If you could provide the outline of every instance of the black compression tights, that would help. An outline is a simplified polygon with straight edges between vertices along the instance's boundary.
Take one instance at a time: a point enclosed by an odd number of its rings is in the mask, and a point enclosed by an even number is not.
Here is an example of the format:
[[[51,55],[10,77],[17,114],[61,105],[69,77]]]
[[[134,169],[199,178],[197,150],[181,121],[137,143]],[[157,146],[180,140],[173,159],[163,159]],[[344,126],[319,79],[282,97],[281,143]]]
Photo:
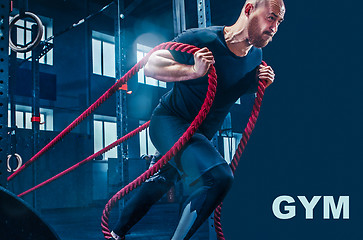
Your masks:
[[[200,226],[204,222],[223,199],[230,188],[233,181],[233,176],[230,167],[226,164],[221,164],[209,170],[200,177],[193,185],[193,189],[195,189],[183,205],[183,211],[176,230],[171,240],[186,240],[190,238]],[[157,179],[143,184],[138,192],[128,201],[114,230],[115,233],[120,236],[124,236],[130,229],[136,223],[145,215],[152,205],[156,202],[173,186],[174,182],[169,174],[167,178],[161,176]],[[172,167],[169,171],[175,171]]]

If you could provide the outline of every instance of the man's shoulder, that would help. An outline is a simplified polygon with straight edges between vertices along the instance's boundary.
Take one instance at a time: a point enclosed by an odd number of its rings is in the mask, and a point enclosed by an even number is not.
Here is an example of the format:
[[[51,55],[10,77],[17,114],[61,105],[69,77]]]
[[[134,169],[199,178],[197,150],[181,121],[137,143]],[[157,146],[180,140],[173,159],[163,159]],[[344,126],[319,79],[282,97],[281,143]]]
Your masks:
[[[194,43],[194,45],[204,45],[204,44],[213,42],[217,39],[221,38],[221,34],[223,31],[223,26],[210,26],[212,27],[204,28],[193,28],[186,30],[173,40],[176,41],[186,43]]]

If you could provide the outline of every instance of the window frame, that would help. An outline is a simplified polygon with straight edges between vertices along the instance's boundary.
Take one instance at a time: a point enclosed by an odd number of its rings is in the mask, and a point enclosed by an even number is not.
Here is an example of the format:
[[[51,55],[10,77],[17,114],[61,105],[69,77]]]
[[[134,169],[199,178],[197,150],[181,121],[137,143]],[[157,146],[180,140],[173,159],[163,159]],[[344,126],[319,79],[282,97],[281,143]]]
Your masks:
[[[93,74],[102,76],[107,77],[115,78],[116,76],[115,55],[115,40],[114,36],[99,32],[93,30],[92,33],[91,48],[92,46],[92,72]],[[105,57],[104,44],[110,44],[113,48],[113,56],[107,58]],[[110,75],[106,75],[105,70],[105,59],[114,59],[113,62],[111,60],[111,70],[112,74]],[[96,54],[95,52],[94,41],[99,41],[100,43],[100,51],[98,54],[100,55],[100,59],[95,59]],[[99,72],[95,72],[95,66],[100,66],[101,71]]]
[[[17,34],[16,37],[16,42],[13,44],[19,47],[24,47],[27,42],[28,38],[31,38],[31,26],[35,24],[35,22],[27,20],[21,19],[16,22],[14,26],[16,29]],[[43,26],[43,35],[41,41],[43,41],[53,35],[53,19],[47,17],[41,16],[37,16],[41,19]],[[52,48],[50,51],[39,59],[39,63],[46,65],[52,66],[54,65],[53,50]],[[17,58],[23,60],[27,59],[28,61],[32,61],[31,55],[31,51],[24,53],[16,53]],[[18,34],[20,30],[23,32],[21,38],[19,38]],[[10,16],[10,22],[14,17],[15,16]],[[9,56],[12,50],[9,47]],[[53,39],[49,41],[49,43],[53,43]],[[14,13],[18,12],[18,10],[13,10]],[[21,39],[24,43],[19,43]]]
[[[106,130],[105,123],[113,123],[117,130],[117,121],[116,117],[114,117],[103,115],[97,115],[95,114],[93,119],[94,123],[94,147],[93,145],[94,152],[97,152],[117,140],[117,133],[115,137],[115,138],[108,141],[106,138]],[[109,158],[117,158],[118,156],[117,148],[114,148],[107,152],[102,154],[103,159],[101,160],[103,161],[108,161]],[[102,136],[100,136],[96,135],[96,122],[101,122],[102,126],[101,128],[102,134]],[[96,148],[96,139],[100,139],[98,138],[102,137],[102,144],[101,148]],[[115,156],[108,156],[111,154],[115,154]],[[100,160],[96,160],[99,161],[101,161]]]
[[[32,108],[29,106],[16,104],[15,107],[16,114],[16,118],[17,122],[15,123],[17,128],[24,129],[32,129],[32,124],[31,120],[32,114]],[[44,108],[40,108],[40,114],[41,120],[39,128],[42,131],[54,131],[53,128],[53,116],[54,112],[53,109]],[[10,103],[8,106],[8,127],[11,127],[11,114]],[[18,121],[20,117],[21,115],[22,121],[21,125]]]
[[[142,69],[139,70],[137,78],[138,78],[138,83],[156,87],[165,88],[167,88],[167,83],[150,77],[145,76],[143,67]],[[152,48],[142,44],[138,43],[137,44],[137,50],[136,54],[137,58],[137,62],[139,62],[146,54],[152,50]],[[156,84],[152,84],[149,82],[156,82]]]

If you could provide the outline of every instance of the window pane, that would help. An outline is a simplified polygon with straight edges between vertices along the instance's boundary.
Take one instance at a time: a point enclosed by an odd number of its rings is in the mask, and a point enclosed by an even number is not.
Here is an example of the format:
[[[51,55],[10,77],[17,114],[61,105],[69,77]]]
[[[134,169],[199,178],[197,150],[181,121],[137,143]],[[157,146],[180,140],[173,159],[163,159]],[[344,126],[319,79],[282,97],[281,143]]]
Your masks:
[[[145,83],[144,76],[144,69],[143,68],[139,70],[138,75],[138,81],[139,83],[143,83],[144,84]]]
[[[229,138],[231,137],[225,137],[223,138],[224,146],[224,159],[229,163],[230,163],[234,154],[236,150],[236,139],[235,137]]]
[[[140,149],[140,155],[147,154],[146,143],[146,131],[143,131],[139,133],[139,137]]]
[[[159,86],[164,88],[168,87],[167,86],[166,82],[160,81],[159,82]]]
[[[149,129],[147,129],[146,133],[147,131],[148,141],[148,148],[147,150],[148,154],[154,154],[156,150],[156,149],[152,142],[151,141],[149,134]]]
[[[44,120],[46,123],[46,130],[51,131],[53,131],[53,110],[47,110],[47,113],[45,115],[45,120]]]
[[[18,28],[17,29],[17,44],[15,45],[24,46],[24,29]],[[24,59],[24,53],[17,53],[17,58]]]
[[[43,27],[43,34],[41,40],[42,41],[46,40],[45,39],[46,29],[44,25],[43,25],[42,29]]]
[[[24,29],[20,28],[17,28],[17,44],[23,46],[24,46],[25,42],[24,44]]]
[[[47,59],[46,57],[46,63],[49,65],[53,65],[53,49],[49,51],[46,55]]]
[[[18,20],[15,25],[24,27],[24,20]]]
[[[94,151],[96,152],[102,149],[103,147],[103,130],[102,121],[94,121]]]
[[[26,30],[25,34],[26,34],[25,38],[26,37],[25,41],[26,43],[30,43],[32,39],[31,35],[32,35],[30,30]]]
[[[52,36],[53,36],[53,21],[49,21],[51,22],[46,26],[46,36],[44,37],[48,38]],[[46,55],[46,64],[51,65],[53,65],[53,49],[49,51]],[[53,43],[53,40],[51,40],[50,43]],[[48,123],[46,124],[48,125]],[[48,128],[48,126],[46,127]]]
[[[141,51],[137,51],[137,62],[138,62],[144,57],[144,53]]]
[[[228,140],[231,140],[227,137],[225,137],[223,138],[224,146],[224,158],[229,164],[230,162],[230,141]]]
[[[145,83],[144,76],[144,70],[143,68],[139,70],[138,75],[138,82],[141,83]],[[137,51],[137,62],[138,62],[142,59],[144,55],[143,52],[139,51]]]
[[[33,52],[30,51],[25,53],[25,58],[26,58],[31,57],[31,53]],[[33,60],[30,58],[29,58],[28,62],[29,61]]]
[[[103,70],[104,70],[103,74],[104,76],[115,77],[115,45],[107,42],[103,42]]]
[[[40,114],[40,123],[44,123],[42,124],[40,124],[40,130],[45,130],[45,127],[46,123],[44,114]]]
[[[11,127],[11,112],[12,111],[8,110],[8,127]]]
[[[45,56],[43,56],[43,57],[39,59],[39,63],[45,64]]]
[[[32,27],[32,25],[36,24],[32,22],[26,21],[26,28],[31,29]]]
[[[101,71],[101,41],[93,39],[92,40],[92,48],[93,66],[93,73],[96,74],[102,74]]]
[[[150,77],[146,77],[146,84],[154,86],[158,86],[158,80],[155,79]]]
[[[24,117],[23,112],[17,111],[16,112],[16,126],[19,128],[24,128]]]
[[[25,128],[28,129],[32,129],[32,124],[31,120],[32,114],[29,112],[25,112]]]
[[[52,26],[47,25],[49,26],[47,26],[47,31],[46,36],[47,38],[53,35],[53,30]],[[53,42],[53,40],[49,41],[52,42]]]
[[[24,53],[17,53],[17,58],[22,59],[24,59]]]
[[[117,134],[116,123],[112,122],[104,122],[105,132],[105,147],[117,140]],[[117,147],[116,147],[105,153],[105,159],[112,158],[117,158]]]

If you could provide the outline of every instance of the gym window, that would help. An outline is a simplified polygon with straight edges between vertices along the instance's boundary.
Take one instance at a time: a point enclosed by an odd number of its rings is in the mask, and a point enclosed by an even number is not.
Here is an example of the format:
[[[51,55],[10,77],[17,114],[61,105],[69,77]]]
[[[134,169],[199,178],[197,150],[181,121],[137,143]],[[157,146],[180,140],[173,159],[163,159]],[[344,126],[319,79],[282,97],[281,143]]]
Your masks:
[[[92,31],[92,49],[93,69],[93,73],[104,76],[115,78],[115,41],[113,36],[94,31]]]
[[[15,125],[16,123],[17,128],[28,129],[32,129],[32,124],[31,120],[32,114],[32,109],[30,106],[16,105],[15,107],[16,111],[15,116],[16,120]],[[40,124],[39,129],[42,130],[53,131],[53,110],[51,109],[40,108]],[[11,127],[11,113],[10,106],[9,104],[8,111],[8,126]]]
[[[165,88],[167,87],[166,82],[156,80],[156,79],[149,77],[145,76],[143,67],[138,73],[138,82],[142,84],[148,84],[146,85],[156,86],[160,87]],[[152,48],[149,47],[144,45],[138,44],[137,45],[137,62],[139,62]]]
[[[223,137],[224,156],[224,158],[228,163],[230,163],[235,153],[241,138],[242,138],[242,134],[238,133],[232,133],[232,132],[224,136]]]
[[[117,134],[116,119],[117,118],[108,116],[94,115],[94,152],[96,152],[104,148],[110,144],[117,140]],[[108,160],[108,158],[117,158],[117,146],[109,151],[103,154],[103,160]]]
[[[230,163],[232,159],[237,147],[239,142],[242,137],[242,134],[238,133],[233,133],[232,128],[231,113],[228,113],[223,123],[219,132],[219,137],[220,135],[223,139],[223,145],[224,159],[229,163]]]
[[[140,154],[141,155],[147,155],[154,154],[156,150],[156,149],[151,141],[149,134],[149,128],[146,128],[146,129],[139,133]],[[146,122],[144,121],[139,121],[139,124],[140,126]]]
[[[32,25],[36,24],[33,21],[19,20],[15,23],[16,31],[13,28],[13,32],[16,32],[16,42],[14,42],[15,45],[19,47],[24,47],[27,43],[31,42],[31,31]],[[43,24],[43,32],[42,41],[43,41],[53,35],[53,20],[49,18],[44,17],[40,17],[41,20]],[[53,50],[51,50],[41,58],[39,60],[40,63],[48,65],[53,65]],[[31,51],[24,53],[17,53],[17,58],[22,59],[27,59],[31,62]],[[52,43],[54,41],[52,40],[48,42]],[[11,49],[9,47],[9,55],[10,53]],[[11,21],[13,17],[10,17]]]

